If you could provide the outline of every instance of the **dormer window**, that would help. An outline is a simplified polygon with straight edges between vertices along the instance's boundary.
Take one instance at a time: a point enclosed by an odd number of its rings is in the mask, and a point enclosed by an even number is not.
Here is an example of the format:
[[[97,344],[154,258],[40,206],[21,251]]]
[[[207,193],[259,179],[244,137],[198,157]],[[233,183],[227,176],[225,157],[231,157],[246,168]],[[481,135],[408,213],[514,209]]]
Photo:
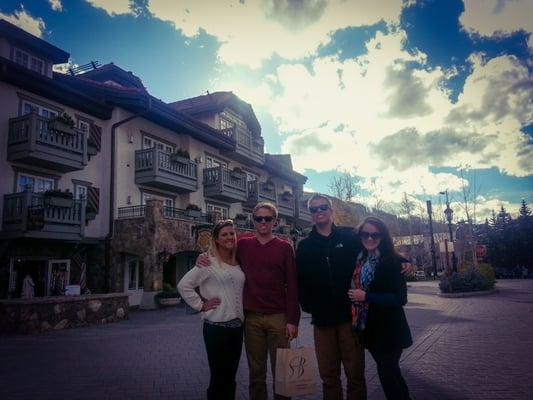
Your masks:
[[[16,63],[25,67],[40,74],[44,74],[44,65],[45,65],[43,60],[32,55],[26,52],[16,48],[14,51],[14,60]]]

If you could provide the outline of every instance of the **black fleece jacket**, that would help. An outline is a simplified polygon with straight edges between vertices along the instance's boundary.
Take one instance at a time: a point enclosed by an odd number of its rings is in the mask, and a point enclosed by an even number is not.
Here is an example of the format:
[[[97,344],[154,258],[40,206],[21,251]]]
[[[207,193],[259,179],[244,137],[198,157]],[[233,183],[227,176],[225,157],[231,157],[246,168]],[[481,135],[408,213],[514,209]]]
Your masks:
[[[361,249],[361,244],[358,236],[352,227],[338,227],[334,225],[332,232],[328,237],[320,235],[314,226],[307,238],[300,241],[296,253],[296,261],[298,274],[299,300],[303,311],[310,313],[312,317],[312,324],[321,327],[332,326],[351,321],[351,304],[348,295],[357,256]]]

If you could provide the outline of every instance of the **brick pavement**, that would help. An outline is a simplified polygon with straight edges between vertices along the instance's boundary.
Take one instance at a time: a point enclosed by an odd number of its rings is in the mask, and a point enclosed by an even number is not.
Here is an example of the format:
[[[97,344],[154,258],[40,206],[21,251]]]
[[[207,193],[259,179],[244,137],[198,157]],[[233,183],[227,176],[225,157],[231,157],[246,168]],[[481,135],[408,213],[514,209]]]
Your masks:
[[[32,335],[0,337],[0,399],[204,399],[209,374],[202,339],[199,315],[186,315],[184,308],[158,311],[133,311],[128,321],[113,324]],[[418,282],[410,285],[407,312],[414,338],[414,345],[405,351],[402,360],[402,368],[414,399],[533,399],[533,280],[503,280],[498,283],[499,294],[479,297],[448,299],[437,297],[436,282]],[[367,357],[367,376],[370,400],[384,400],[372,359]],[[244,354],[239,368],[237,399],[247,399],[247,367]],[[312,345],[312,333],[308,316],[303,317],[298,345]],[[308,395],[305,399],[321,398]]]

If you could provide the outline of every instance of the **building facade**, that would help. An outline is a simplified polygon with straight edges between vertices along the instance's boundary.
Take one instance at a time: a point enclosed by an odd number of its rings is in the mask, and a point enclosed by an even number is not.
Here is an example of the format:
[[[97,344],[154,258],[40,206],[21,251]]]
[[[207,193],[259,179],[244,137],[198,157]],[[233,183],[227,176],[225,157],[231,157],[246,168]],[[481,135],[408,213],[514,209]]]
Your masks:
[[[81,285],[98,292],[127,292],[131,305],[153,307],[153,299],[165,281],[173,286],[192,265],[198,253],[205,249],[211,224],[220,218],[234,218],[244,231],[251,226],[250,212],[258,201],[269,201],[277,205],[280,215],[277,231],[292,238],[311,222],[302,195],[306,177],[293,170],[289,155],[266,154],[260,125],[251,106],[231,92],[218,92],[168,104],[150,95],[139,78],[115,65],[94,66],[66,74],[53,72],[52,65],[68,62],[68,53],[0,19],[0,97],[4,106],[0,110],[0,206],[2,210],[0,238],[0,298],[20,298],[23,279],[29,274],[34,281],[36,297],[63,294],[67,285]]]

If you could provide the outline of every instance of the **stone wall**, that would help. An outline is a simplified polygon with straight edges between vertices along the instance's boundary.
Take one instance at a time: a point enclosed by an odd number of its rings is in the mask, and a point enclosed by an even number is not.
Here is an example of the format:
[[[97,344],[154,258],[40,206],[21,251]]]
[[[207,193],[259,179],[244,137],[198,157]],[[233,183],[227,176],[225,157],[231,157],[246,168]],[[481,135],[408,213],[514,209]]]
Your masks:
[[[124,291],[122,268],[125,254],[137,256],[143,262],[144,270],[144,291],[158,291],[162,289],[163,269],[163,263],[158,260],[158,254],[162,252],[173,254],[185,251],[200,251],[197,245],[195,231],[198,223],[192,220],[184,218],[169,218],[164,215],[163,201],[154,199],[147,202],[144,216],[128,219],[120,219],[115,221],[115,230],[112,247],[113,251],[113,268],[111,272],[112,290],[117,291]]]
[[[29,299],[0,300],[0,333],[30,333],[64,329],[95,324],[101,324],[128,319],[129,308],[127,295],[123,293],[112,293],[91,295],[46,297]]]

